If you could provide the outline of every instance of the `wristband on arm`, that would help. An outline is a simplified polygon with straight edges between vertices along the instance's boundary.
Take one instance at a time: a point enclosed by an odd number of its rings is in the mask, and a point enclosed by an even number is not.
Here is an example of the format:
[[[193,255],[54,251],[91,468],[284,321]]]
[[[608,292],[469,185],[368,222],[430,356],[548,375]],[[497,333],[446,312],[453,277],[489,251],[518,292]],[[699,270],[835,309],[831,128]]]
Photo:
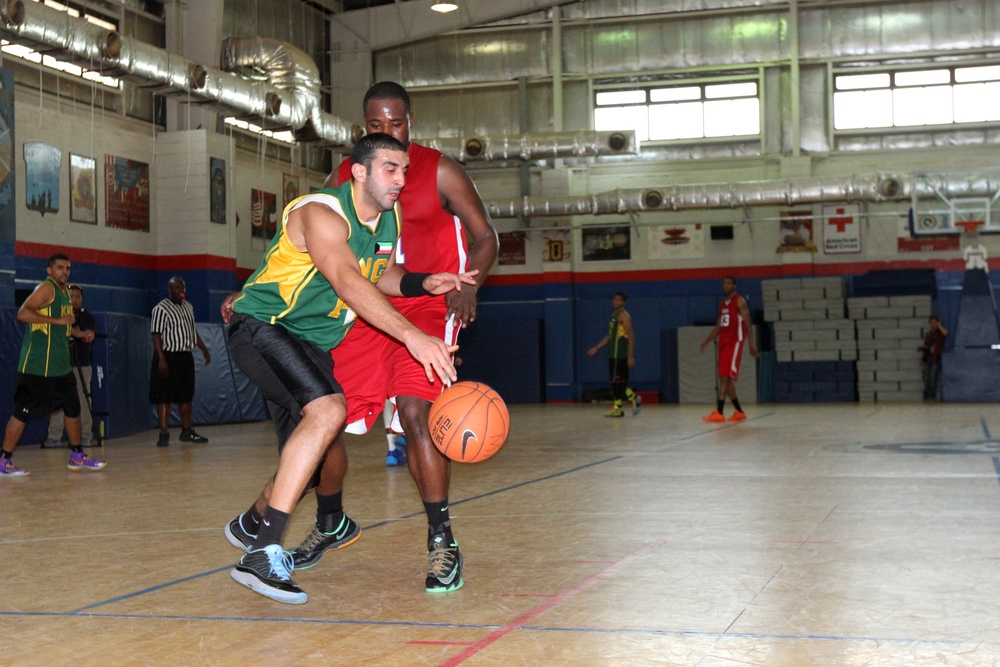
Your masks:
[[[430,275],[429,273],[417,273],[407,272],[401,277],[399,285],[400,293],[404,296],[409,297],[431,295],[433,294],[426,290],[422,284],[424,279]]]

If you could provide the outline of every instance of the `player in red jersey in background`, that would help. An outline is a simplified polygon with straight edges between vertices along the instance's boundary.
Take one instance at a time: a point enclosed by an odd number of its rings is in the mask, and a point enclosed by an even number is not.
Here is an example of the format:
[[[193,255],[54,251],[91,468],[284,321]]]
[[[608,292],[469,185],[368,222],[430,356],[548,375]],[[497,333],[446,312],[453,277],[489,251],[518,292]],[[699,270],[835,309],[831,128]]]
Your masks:
[[[729,419],[730,423],[747,419],[736,394],[735,383],[737,379],[744,345],[749,342],[750,355],[756,358],[760,355],[750,330],[750,313],[745,300],[735,291],[736,281],[732,276],[724,276],[722,283],[722,287],[725,298],[720,304],[717,322],[709,334],[699,346],[702,352],[711,341],[718,338],[718,366],[719,386],[716,410],[702,419],[709,422],[726,422],[723,412],[725,401],[728,396],[736,410]]]

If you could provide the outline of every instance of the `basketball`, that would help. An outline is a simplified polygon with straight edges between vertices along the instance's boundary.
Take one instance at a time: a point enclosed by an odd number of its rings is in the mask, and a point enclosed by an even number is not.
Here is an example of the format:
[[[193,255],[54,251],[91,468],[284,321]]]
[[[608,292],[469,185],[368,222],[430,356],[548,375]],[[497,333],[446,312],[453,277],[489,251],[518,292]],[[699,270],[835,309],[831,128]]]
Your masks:
[[[462,381],[454,384],[444,390],[432,404],[429,419],[429,427],[432,441],[441,453],[456,462],[473,463],[485,460],[494,455],[505,442],[509,429],[509,412],[503,400],[496,391],[481,382]]]

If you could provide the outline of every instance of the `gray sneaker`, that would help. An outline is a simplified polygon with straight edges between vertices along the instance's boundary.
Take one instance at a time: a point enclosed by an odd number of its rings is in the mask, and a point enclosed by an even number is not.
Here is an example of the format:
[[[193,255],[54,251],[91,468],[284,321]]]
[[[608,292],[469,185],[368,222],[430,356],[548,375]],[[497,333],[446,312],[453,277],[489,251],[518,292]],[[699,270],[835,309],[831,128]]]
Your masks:
[[[359,525],[344,513],[340,523],[332,533],[326,533],[321,530],[318,525],[314,524],[310,532],[300,545],[291,551],[296,569],[307,569],[315,565],[326,551],[343,548],[353,543],[359,539],[362,531]]]

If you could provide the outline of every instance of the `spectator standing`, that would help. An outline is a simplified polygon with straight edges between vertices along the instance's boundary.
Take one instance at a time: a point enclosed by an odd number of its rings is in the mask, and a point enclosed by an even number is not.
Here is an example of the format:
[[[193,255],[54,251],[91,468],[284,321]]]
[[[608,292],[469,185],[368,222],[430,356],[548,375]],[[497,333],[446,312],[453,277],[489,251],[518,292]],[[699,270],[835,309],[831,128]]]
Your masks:
[[[924,340],[924,344],[921,350],[922,355],[921,362],[923,368],[924,390],[924,400],[936,400],[941,370],[941,354],[944,349],[946,339],[948,332],[936,315],[931,315],[929,319],[929,328]]]
[[[205,366],[211,364],[211,355],[196,330],[193,308],[185,299],[186,284],[180,277],[174,276],[168,282],[168,297],[156,305],[152,311],[151,330],[154,352],[150,377],[149,402],[156,405],[160,429],[157,446],[164,447],[169,445],[169,421],[172,403],[177,405],[181,416],[180,442],[205,443],[209,440],[196,432],[192,427],[192,406],[195,387],[195,376],[193,350],[197,346],[203,353]]]

